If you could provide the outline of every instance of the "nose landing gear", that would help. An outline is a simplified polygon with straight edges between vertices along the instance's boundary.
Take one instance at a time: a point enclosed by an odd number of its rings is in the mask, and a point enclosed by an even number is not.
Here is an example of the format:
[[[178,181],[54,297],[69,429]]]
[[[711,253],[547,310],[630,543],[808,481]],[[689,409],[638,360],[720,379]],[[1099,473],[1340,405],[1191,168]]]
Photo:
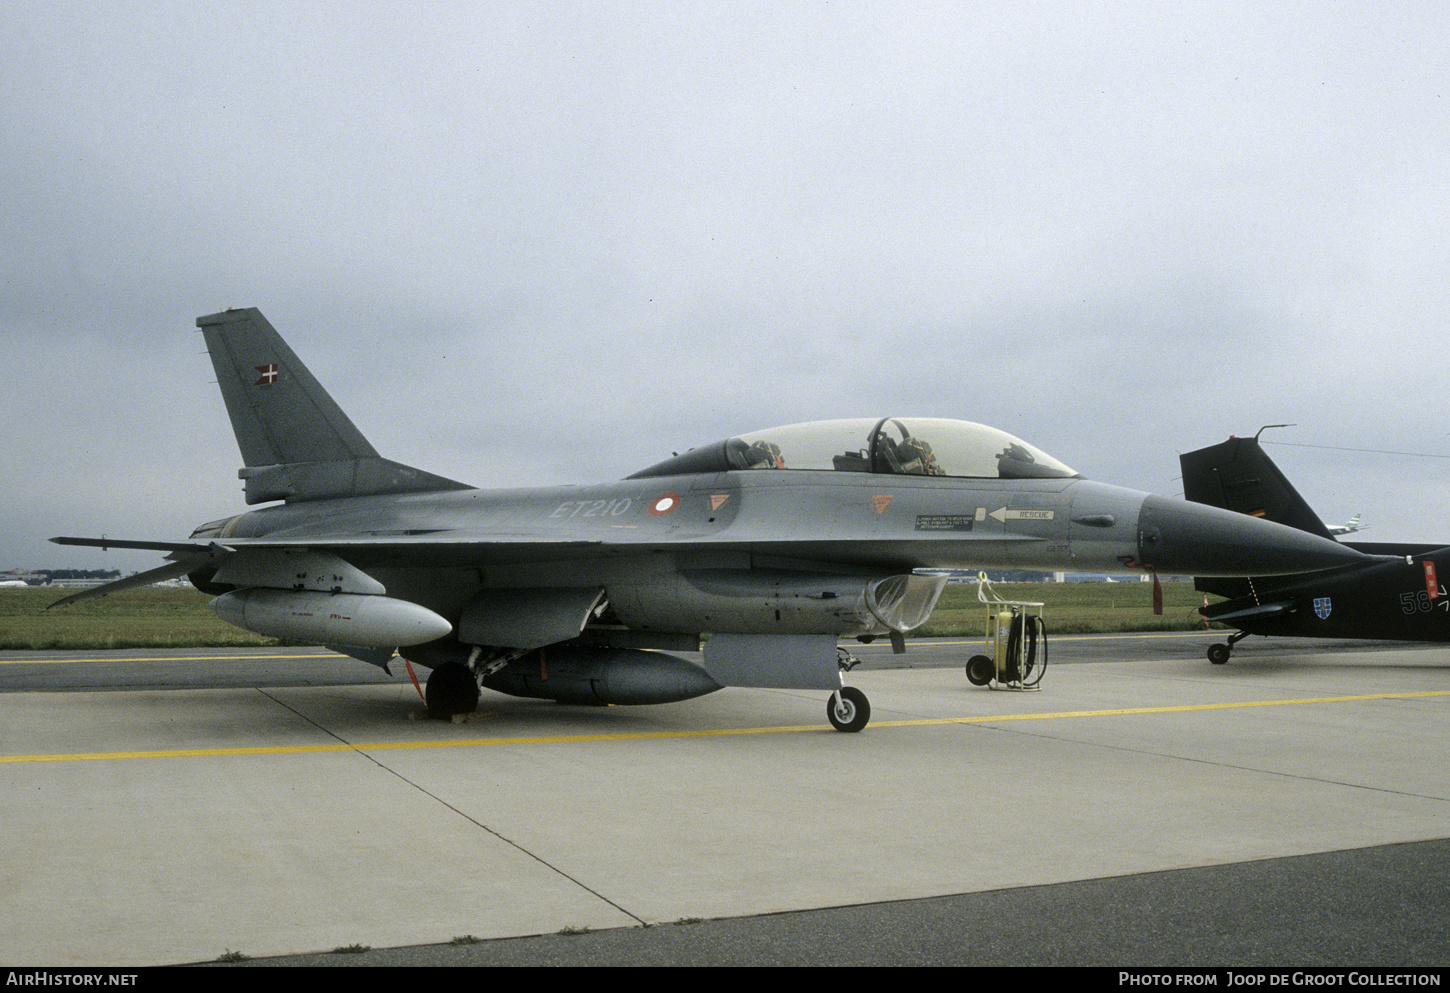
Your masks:
[[[827,705],[827,716],[830,723],[838,732],[857,732],[864,728],[869,721],[871,713],[869,702],[864,693],[855,687],[844,686],[831,696]]]
[[[864,728],[869,721],[871,712],[869,702],[864,693],[857,688],[844,685],[832,695],[827,702],[827,717],[834,729],[844,732],[857,732]],[[837,646],[838,668],[841,673],[848,672],[861,663],[859,659],[849,653],[845,648]]]

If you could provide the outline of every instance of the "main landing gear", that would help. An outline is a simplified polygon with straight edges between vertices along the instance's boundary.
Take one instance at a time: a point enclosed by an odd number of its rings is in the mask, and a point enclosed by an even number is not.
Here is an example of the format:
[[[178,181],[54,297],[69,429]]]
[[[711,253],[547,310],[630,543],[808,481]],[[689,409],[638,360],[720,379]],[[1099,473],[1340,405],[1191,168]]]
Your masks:
[[[448,720],[459,714],[470,714],[476,709],[480,696],[480,688],[475,675],[470,666],[459,662],[447,662],[434,668],[427,679],[424,696],[430,718]]]
[[[1209,647],[1206,654],[1208,659],[1212,664],[1219,665],[1226,664],[1229,660],[1232,648],[1237,642],[1248,636],[1249,632],[1239,632],[1229,636],[1228,642],[1215,644]]]

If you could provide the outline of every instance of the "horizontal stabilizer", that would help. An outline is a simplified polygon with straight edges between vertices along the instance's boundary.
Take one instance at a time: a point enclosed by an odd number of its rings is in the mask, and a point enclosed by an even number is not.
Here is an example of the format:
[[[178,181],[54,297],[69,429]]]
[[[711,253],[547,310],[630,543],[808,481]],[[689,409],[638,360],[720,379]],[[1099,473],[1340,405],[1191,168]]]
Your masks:
[[[57,544],[99,548],[104,551],[114,548],[140,550],[163,551],[171,553],[168,557],[174,559],[180,556],[206,552],[225,551],[223,547],[214,543],[209,545],[192,542],[167,542],[140,540],[70,537],[52,537],[50,541]]]
[[[230,550],[218,545],[171,545],[155,542],[120,542],[114,541],[103,543],[89,539],[57,539],[51,540],[61,544],[95,545],[102,547],[141,548],[150,549],[158,547],[172,550],[168,558],[174,560],[168,564],[70,595],[49,605],[46,609],[67,605],[95,597],[101,597],[128,589],[155,584],[187,575],[209,564],[214,564],[230,554]]]
[[[1207,611],[1200,612],[1207,620],[1225,623],[1232,625],[1244,620],[1260,620],[1280,616],[1289,612],[1293,609],[1294,605],[1292,601],[1258,605],[1214,615],[1211,608]]]
[[[1342,544],[1368,555],[1404,558],[1419,558],[1446,550],[1446,546],[1439,543],[1398,543],[1376,542],[1342,542]]]

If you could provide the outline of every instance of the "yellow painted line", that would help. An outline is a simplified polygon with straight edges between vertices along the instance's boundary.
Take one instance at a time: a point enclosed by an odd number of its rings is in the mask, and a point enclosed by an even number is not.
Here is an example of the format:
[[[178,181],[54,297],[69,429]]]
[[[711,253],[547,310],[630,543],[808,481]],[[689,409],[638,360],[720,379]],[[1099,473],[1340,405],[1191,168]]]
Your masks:
[[[825,731],[828,725],[806,725],[752,728],[524,737],[504,737],[433,741],[389,742],[162,750],[0,756],[0,764],[155,758],[182,758],[331,753],[353,751],[362,752],[440,748],[458,748],[636,741]],[[1382,700],[1435,698],[1450,696],[1447,690],[1173,706],[886,721],[873,721],[866,730],[899,727],[992,723],[1021,720],[1055,720],[1094,717],[1123,716]]]
[[[1151,639],[1209,637],[1224,638],[1228,632],[1223,630],[1134,632],[1116,632],[1093,634],[1055,634],[1048,630],[1051,642],[1062,641],[1109,640],[1124,639]],[[983,638],[974,635],[971,639],[962,641],[939,639],[928,639],[917,642],[908,641],[908,651],[913,644],[925,647],[952,647],[984,644]]]
[[[0,764],[15,763],[152,758],[182,758],[265,755],[307,754],[450,748],[625,741],[820,731],[828,725],[806,725],[740,729],[714,729],[698,731],[657,732],[472,739],[439,741],[383,742],[352,744],[342,743],[289,746],[262,746],[235,748],[189,749],[88,753],[0,756]]]
[[[40,658],[0,658],[0,664],[109,663],[207,661],[239,661],[293,659],[333,659],[342,660],[349,657],[332,653],[316,654],[223,655],[143,657],[119,656],[86,658],[70,657]]]
[[[950,724],[994,723],[1003,721],[1057,719],[1173,713],[1298,705],[1441,697],[1450,696],[1450,690],[1442,691],[1425,691],[1279,700],[1247,701],[1225,703],[1047,713],[1036,713],[974,717],[948,718],[871,722],[868,727],[899,727]]]
[[[1228,632],[1224,630],[1195,630],[1189,631],[1125,632],[1090,634],[1066,634],[1052,635],[1053,640],[1066,640],[1071,641],[1086,640],[1141,639],[1199,637],[1210,636],[1220,638],[1225,637]]]

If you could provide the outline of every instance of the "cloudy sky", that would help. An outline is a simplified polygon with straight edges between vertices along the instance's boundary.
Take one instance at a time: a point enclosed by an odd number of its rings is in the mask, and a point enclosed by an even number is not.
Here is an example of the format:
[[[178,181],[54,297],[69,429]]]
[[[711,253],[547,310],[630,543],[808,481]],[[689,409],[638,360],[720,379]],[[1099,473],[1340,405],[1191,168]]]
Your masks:
[[[682,449],[771,424],[843,416],[924,415],[984,421],[1023,437],[1095,480],[1180,494],[1176,453],[1287,421],[1271,453],[1327,521],[1363,512],[1373,540],[1450,540],[1450,429],[1442,412],[1450,308],[1450,6],[1428,3],[568,2],[9,2],[0,21],[0,328],[9,373],[0,451],[0,567],[150,567],[157,557],[63,549],[43,542],[56,533],[168,539],[242,508],[236,447],[193,319],[229,306],[259,306],[384,456],[483,486],[615,479]]]

